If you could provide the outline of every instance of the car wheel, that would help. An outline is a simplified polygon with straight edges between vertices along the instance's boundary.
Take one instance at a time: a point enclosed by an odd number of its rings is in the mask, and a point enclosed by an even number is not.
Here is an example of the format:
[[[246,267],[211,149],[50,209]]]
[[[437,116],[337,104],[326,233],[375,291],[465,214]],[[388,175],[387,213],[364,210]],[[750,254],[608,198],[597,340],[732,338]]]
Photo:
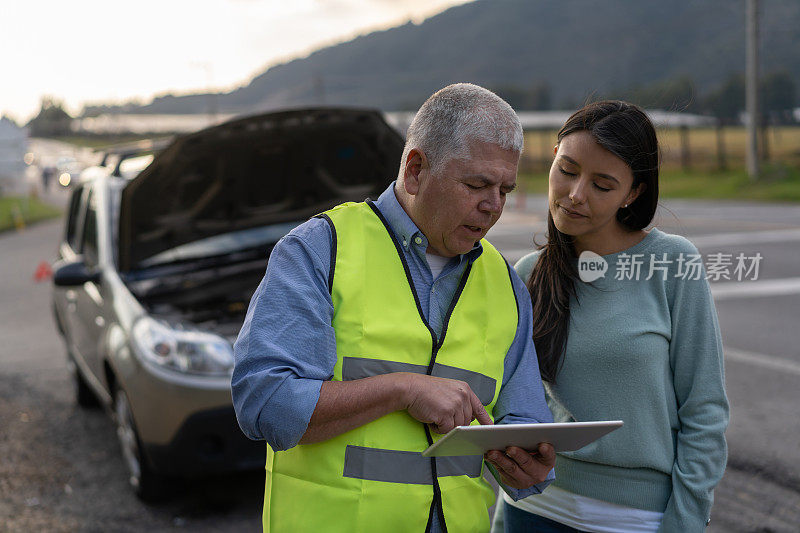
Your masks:
[[[121,388],[116,387],[114,397],[114,406],[116,429],[122,452],[123,457],[129,476],[129,482],[137,497],[146,502],[156,502],[164,500],[169,494],[168,480],[153,470],[148,463],[142,451],[141,442],[134,421],[127,395]]]
[[[76,399],[79,406],[85,408],[96,408],[100,406],[100,402],[94,392],[77,369],[76,368],[74,375],[76,386]]]
[[[79,406],[83,408],[96,408],[100,406],[100,402],[94,392],[78,369],[76,364],[68,357],[68,365],[71,375],[72,373],[76,395],[76,401]]]

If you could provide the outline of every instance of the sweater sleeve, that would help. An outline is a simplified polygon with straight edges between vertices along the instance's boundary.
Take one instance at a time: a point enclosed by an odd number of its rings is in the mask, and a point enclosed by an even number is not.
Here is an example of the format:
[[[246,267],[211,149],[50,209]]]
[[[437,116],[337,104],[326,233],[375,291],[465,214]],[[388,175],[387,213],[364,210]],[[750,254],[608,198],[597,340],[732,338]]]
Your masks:
[[[671,315],[672,334],[669,353],[678,411],[675,460],[672,469],[672,494],[668,502],[659,532],[702,532],[705,528],[713,501],[713,490],[723,475],[726,466],[727,450],[724,434],[729,420],[729,407],[725,392],[722,343],[716,311],[704,270],[696,279],[671,278],[672,286],[668,293]],[[697,249],[685,240],[684,254],[698,254]]]

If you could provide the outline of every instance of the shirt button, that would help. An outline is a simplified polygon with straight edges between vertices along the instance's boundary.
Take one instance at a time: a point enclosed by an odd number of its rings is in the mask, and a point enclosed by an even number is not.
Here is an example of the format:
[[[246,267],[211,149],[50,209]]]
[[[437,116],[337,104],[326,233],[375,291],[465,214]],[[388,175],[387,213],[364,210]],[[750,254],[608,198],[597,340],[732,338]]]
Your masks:
[[[404,239],[402,242],[403,247],[407,247],[407,241]]]
[[[421,237],[417,236],[415,239],[416,244],[422,244],[422,240]]]

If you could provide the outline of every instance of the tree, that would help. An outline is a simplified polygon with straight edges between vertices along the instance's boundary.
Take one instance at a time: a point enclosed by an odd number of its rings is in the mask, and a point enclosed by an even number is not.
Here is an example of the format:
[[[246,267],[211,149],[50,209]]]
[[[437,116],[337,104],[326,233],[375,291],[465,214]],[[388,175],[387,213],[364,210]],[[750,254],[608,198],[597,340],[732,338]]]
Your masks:
[[[764,77],[761,82],[761,89],[762,107],[764,115],[768,118],[770,123],[788,123],[793,122],[793,117],[792,113],[795,103],[795,96],[796,92],[794,80],[788,72],[784,71],[776,71]]]
[[[624,92],[623,98],[646,108],[655,108],[680,112],[692,112],[698,107],[695,95],[695,84],[689,76],[680,76],[680,77],[664,80],[644,86],[636,87]]]
[[[65,135],[70,133],[71,129],[72,118],[63,108],[63,104],[52,97],[46,96],[42,98],[39,114],[28,123],[31,136],[38,137],[49,137]]]
[[[760,81],[760,107],[763,118],[768,118],[770,123],[788,123],[793,121],[792,113],[796,102],[796,85],[791,75],[785,71],[777,71],[764,76]],[[739,122],[739,116],[745,106],[745,82],[742,74],[731,74],[722,85],[707,95],[704,107],[725,124],[734,124]]]
[[[705,100],[705,107],[724,124],[734,124],[739,122],[739,116],[745,105],[745,87],[744,76],[741,74],[731,74],[724,83],[715,90],[708,94]]]
[[[16,127],[20,127],[17,121],[11,116],[4,113],[0,116],[0,121],[6,121]]]
[[[514,85],[503,86],[494,88],[494,92],[509,103],[514,109],[521,111],[548,110],[552,107],[550,86],[545,82],[541,82],[526,88]]]

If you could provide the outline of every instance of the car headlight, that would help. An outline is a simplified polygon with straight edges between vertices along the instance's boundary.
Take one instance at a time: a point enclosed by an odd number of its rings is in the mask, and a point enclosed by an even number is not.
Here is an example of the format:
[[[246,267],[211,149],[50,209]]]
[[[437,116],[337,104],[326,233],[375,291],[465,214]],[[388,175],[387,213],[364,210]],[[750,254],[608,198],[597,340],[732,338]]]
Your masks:
[[[234,362],[231,344],[222,337],[206,332],[182,328],[178,326],[173,327],[166,323],[149,317],[142,317],[136,321],[132,329],[132,339],[137,349],[137,353],[149,362],[184,373],[220,376],[230,375]]]

